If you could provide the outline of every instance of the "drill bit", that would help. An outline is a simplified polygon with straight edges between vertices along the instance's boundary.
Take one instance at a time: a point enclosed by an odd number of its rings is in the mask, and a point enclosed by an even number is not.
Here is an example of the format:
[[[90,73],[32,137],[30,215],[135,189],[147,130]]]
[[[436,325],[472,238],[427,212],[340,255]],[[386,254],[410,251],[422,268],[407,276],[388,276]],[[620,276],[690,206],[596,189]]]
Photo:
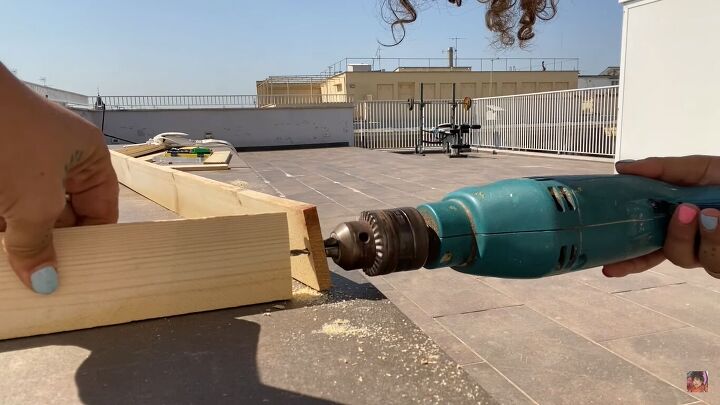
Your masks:
[[[306,249],[294,249],[290,250],[290,255],[293,256],[308,255],[310,254],[309,249],[305,248]]]

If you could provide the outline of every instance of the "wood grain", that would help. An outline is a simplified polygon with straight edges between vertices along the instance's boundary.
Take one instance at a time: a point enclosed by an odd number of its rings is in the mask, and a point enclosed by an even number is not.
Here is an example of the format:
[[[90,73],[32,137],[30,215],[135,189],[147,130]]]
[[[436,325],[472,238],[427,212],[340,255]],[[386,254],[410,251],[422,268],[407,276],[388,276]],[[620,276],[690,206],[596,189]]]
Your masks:
[[[281,213],[107,225],[59,229],[53,232],[58,255],[60,286],[56,292],[47,296],[35,294],[23,286],[9,267],[4,252],[0,255],[0,339],[36,335],[223,308],[287,299],[291,298],[291,283],[286,216]]]

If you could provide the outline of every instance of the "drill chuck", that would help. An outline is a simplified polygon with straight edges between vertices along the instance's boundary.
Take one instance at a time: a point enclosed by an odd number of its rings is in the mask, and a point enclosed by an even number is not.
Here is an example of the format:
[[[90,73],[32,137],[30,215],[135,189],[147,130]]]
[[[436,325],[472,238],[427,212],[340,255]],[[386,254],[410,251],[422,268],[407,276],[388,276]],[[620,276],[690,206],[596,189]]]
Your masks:
[[[420,213],[414,208],[397,208],[393,209],[368,211],[362,212],[358,221],[353,221],[340,224],[331,233],[330,237],[325,242],[326,255],[332,258],[337,265],[346,270],[358,269],[362,268],[365,273],[371,276],[386,274],[396,271],[420,269],[425,264],[430,252],[430,242],[429,229]]]

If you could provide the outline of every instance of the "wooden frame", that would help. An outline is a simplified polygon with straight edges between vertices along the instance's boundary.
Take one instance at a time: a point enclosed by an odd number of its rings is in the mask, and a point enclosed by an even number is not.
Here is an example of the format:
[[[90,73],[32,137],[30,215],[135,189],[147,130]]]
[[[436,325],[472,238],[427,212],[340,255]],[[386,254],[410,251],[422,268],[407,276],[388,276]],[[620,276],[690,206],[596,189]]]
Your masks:
[[[308,254],[291,257],[291,270],[293,278],[317,290],[326,290],[330,288],[330,273],[325,255],[321,230],[316,207],[312,205],[269,195],[187,173],[180,172],[164,166],[157,165],[110,150],[112,162],[120,183],[160,205],[186,218],[197,218],[217,216],[284,212],[287,216],[291,250],[307,250]]]
[[[60,288],[51,295],[41,296],[24,287],[9,266],[4,253],[0,250],[0,338],[5,339],[122,323],[131,321],[289,299],[292,295],[291,276],[318,291],[330,288],[330,278],[316,208],[311,205],[271,196],[157,165],[112,151],[111,158],[120,183],[185,218],[179,220],[143,222],[56,229],[53,234],[58,258]],[[291,257],[290,249],[306,250],[310,253]]]

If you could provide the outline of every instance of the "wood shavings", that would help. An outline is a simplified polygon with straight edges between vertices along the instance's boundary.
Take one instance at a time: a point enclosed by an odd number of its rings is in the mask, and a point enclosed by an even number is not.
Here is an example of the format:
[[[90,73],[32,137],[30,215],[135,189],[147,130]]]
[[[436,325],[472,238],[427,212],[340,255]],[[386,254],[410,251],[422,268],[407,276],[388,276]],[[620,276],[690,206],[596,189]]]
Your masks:
[[[297,287],[293,285],[292,298],[292,302],[299,305],[304,306],[312,304],[320,303],[324,303],[326,301],[326,297],[324,294],[304,285],[298,285]]]
[[[364,337],[369,335],[369,330],[365,327],[358,327],[352,326],[348,320],[344,319],[338,319],[323,325],[321,330],[315,331],[312,333],[321,333],[330,336],[349,336]]]
[[[239,180],[233,180],[228,183],[232,185],[233,185],[237,187],[247,188],[248,183],[244,181],[237,179]]]

